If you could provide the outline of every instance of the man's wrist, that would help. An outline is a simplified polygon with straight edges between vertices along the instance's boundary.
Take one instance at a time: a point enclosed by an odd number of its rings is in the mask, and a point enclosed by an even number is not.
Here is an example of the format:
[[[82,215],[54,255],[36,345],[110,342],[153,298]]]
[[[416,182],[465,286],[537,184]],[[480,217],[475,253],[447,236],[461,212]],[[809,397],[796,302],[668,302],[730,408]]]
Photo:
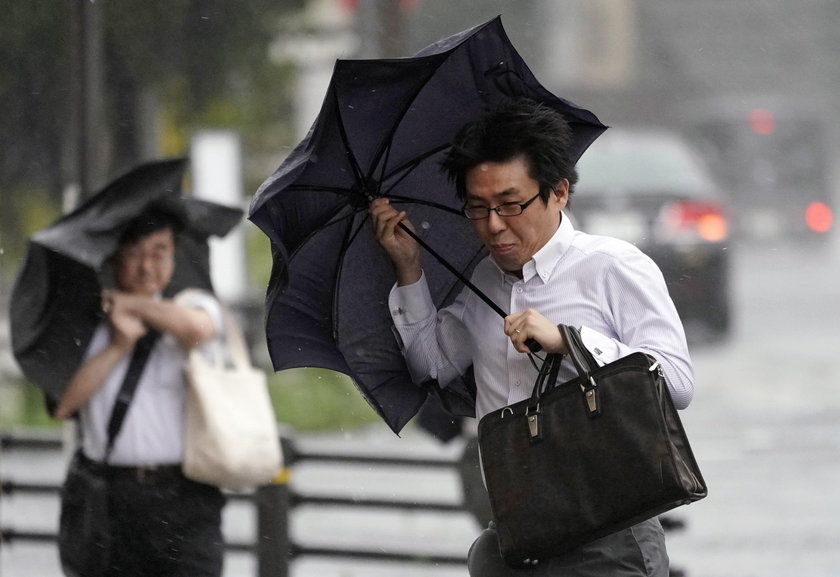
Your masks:
[[[422,276],[422,269],[419,265],[405,268],[403,268],[396,270],[396,281],[398,286],[405,286],[413,284],[419,281]]]

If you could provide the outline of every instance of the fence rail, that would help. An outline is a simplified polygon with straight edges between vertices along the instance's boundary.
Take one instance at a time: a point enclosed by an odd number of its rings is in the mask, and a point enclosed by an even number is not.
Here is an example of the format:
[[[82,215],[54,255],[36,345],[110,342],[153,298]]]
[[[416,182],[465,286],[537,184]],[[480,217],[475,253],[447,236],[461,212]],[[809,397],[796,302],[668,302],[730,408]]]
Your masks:
[[[334,557],[419,563],[466,565],[466,554],[452,555],[403,551],[387,551],[357,547],[350,549],[309,546],[291,541],[289,530],[290,511],[299,505],[335,506],[367,509],[380,508],[408,511],[423,511],[452,513],[463,512],[471,514],[483,525],[487,513],[484,509],[486,495],[480,495],[477,502],[474,494],[475,476],[471,482],[469,467],[477,467],[477,457],[470,455],[470,443],[458,458],[431,458],[407,456],[363,455],[304,448],[292,439],[283,437],[285,464],[291,468],[306,462],[380,466],[384,465],[428,469],[456,469],[463,484],[465,498],[459,503],[423,502],[415,499],[405,500],[304,494],[292,490],[287,483],[277,483],[260,487],[250,493],[228,493],[229,500],[251,502],[256,508],[256,540],[250,543],[232,541],[226,544],[228,551],[250,552],[257,557],[258,577],[288,577],[290,560],[303,556]],[[57,436],[0,432],[0,450],[62,451],[62,439]],[[32,494],[59,497],[61,486],[57,483],[39,483],[0,479],[1,495]],[[17,541],[56,542],[56,532],[22,530],[0,526],[1,544]],[[683,522],[669,515],[660,517],[666,531],[683,528]],[[681,570],[672,568],[671,577],[685,575]]]
[[[459,556],[359,548],[347,549],[309,546],[291,541],[288,526],[290,510],[300,505],[335,506],[364,509],[383,508],[408,511],[467,512],[463,504],[384,499],[313,495],[292,491],[286,483],[279,483],[260,487],[252,492],[227,494],[230,500],[254,503],[257,513],[257,537],[253,543],[227,542],[227,550],[253,553],[257,556],[258,576],[263,577],[286,577],[289,573],[289,562],[294,558],[306,555],[392,561],[449,564],[466,564],[465,554]],[[339,451],[305,450],[291,439],[283,438],[284,456],[287,466],[293,467],[306,462],[326,462],[335,464],[407,467],[429,469],[451,469],[459,463],[451,459],[348,454]],[[0,432],[0,450],[62,451],[62,439],[57,435],[37,435]],[[3,495],[27,494],[58,498],[61,490],[60,483],[23,482],[10,479],[1,479],[0,490]],[[56,532],[21,530],[11,527],[0,527],[1,543],[23,541],[47,543],[56,541]]]

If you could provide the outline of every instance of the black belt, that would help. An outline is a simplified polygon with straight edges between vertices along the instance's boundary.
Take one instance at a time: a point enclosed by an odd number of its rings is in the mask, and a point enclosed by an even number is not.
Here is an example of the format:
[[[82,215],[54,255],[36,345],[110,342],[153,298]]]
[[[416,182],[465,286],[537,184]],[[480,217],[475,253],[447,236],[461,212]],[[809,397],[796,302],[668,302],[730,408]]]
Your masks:
[[[109,465],[89,459],[80,452],[79,456],[82,463],[89,469],[104,477],[112,479],[129,479],[141,484],[156,484],[163,481],[183,478],[182,468],[181,464],[175,464],[140,466]]]

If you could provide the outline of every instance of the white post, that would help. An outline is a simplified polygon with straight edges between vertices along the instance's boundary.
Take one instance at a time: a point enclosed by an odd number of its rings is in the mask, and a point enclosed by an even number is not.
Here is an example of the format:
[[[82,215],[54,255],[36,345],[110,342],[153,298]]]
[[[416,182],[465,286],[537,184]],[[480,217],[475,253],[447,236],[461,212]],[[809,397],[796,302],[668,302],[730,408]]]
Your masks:
[[[195,197],[234,207],[244,208],[240,141],[238,135],[232,131],[222,130],[204,130],[196,133],[191,139],[191,158],[192,190]],[[246,255],[243,222],[222,239],[210,237],[210,250],[211,279],[217,296],[227,303],[240,303],[245,300],[247,289]]]

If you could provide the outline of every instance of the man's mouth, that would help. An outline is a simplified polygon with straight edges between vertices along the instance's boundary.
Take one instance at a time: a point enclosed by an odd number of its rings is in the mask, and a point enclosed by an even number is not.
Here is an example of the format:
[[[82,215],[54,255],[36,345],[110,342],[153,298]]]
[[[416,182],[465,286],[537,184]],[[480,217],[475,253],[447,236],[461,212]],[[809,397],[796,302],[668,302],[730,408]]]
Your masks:
[[[505,254],[511,252],[514,248],[514,244],[493,244],[489,247],[491,251],[496,254]]]

